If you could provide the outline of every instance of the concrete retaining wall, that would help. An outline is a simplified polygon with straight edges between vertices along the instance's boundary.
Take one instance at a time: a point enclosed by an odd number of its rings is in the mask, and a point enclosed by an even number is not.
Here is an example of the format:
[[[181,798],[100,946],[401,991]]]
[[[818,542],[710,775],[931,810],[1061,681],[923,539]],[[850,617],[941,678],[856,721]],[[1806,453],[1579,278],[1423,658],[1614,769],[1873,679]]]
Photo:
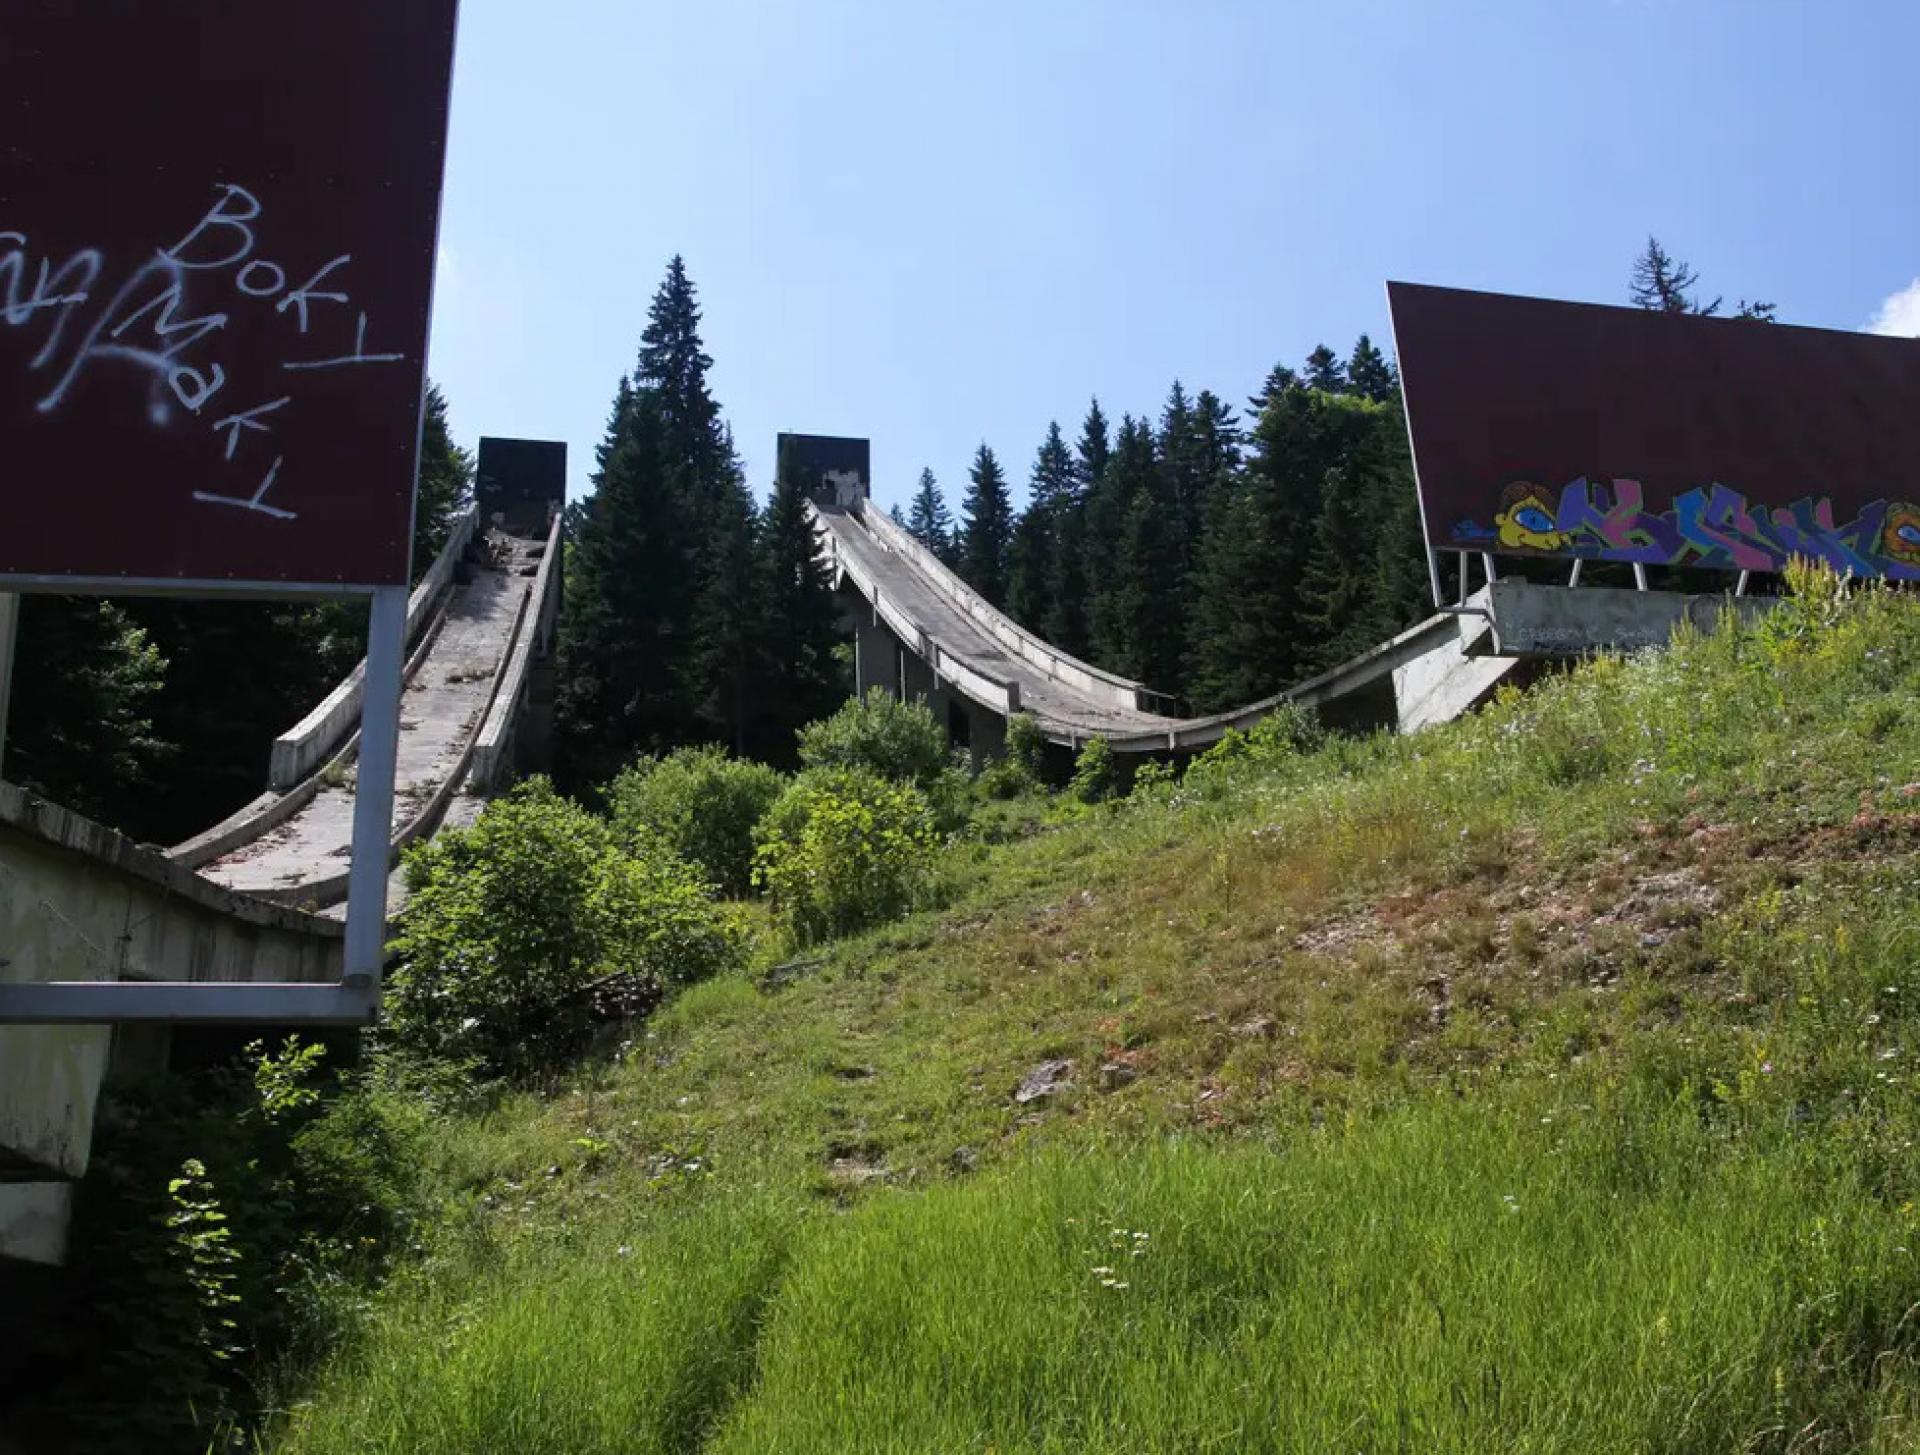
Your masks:
[[[337,981],[342,965],[342,925],[234,894],[105,827],[0,783],[0,979],[12,982],[137,979],[243,982]],[[30,1168],[60,1178],[85,1171],[96,1100],[112,1040],[108,1027],[0,1026],[0,1172],[17,1176]]]
[[[529,607],[519,627],[502,676],[475,743],[468,775],[475,788],[489,794],[510,784],[515,773],[515,746],[536,662],[550,652],[562,596],[562,519],[556,514],[550,526],[544,554],[532,583]]]

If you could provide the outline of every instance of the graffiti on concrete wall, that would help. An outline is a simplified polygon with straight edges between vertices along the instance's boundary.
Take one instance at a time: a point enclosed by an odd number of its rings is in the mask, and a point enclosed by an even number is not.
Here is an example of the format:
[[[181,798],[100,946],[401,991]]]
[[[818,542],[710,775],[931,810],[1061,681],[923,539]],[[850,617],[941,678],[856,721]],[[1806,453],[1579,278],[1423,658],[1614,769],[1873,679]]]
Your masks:
[[[1804,496],[1783,507],[1751,502],[1740,491],[1718,483],[1677,494],[1668,510],[1648,509],[1641,482],[1629,478],[1595,479],[1582,476],[1556,491],[1527,481],[1512,481],[1502,492],[1490,523],[1464,518],[1452,527],[1452,544],[1460,548],[1546,554],[1631,563],[1778,572],[1795,556],[1823,562],[1842,574],[1920,581],[1920,504],[1872,500],[1847,521],[1837,521],[1830,496]]]

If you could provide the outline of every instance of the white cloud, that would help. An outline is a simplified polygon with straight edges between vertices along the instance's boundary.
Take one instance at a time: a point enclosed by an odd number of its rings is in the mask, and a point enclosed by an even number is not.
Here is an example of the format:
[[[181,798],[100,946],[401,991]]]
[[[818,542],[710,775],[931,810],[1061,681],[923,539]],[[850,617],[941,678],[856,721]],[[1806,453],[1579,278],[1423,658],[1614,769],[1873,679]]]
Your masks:
[[[1907,337],[1920,337],[1920,277],[1916,277],[1911,284],[1889,296],[1881,305],[1867,326],[1868,331],[1878,334]]]

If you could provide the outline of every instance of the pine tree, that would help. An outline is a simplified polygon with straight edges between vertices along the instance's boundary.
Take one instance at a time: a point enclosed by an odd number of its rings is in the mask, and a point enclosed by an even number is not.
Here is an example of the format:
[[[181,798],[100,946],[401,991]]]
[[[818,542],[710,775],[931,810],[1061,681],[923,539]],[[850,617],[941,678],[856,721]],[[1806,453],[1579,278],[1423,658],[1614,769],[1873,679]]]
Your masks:
[[[1178,379],[1172,385],[1163,410],[1159,435],[1160,466],[1165,487],[1179,525],[1179,548],[1183,575],[1190,574],[1193,564],[1190,552],[1201,531],[1202,505],[1207,483],[1205,451],[1195,411]]]
[[[634,373],[617,390],[586,505],[575,518],[569,552],[569,583],[559,632],[562,687],[558,705],[556,770],[564,786],[593,791],[633,757],[706,737],[742,741],[752,648],[746,584],[750,570],[753,509],[730,439],[706,380],[711,363],[699,336],[700,310],[682,259],[675,256],[653,298]]]
[[[1690,291],[1698,285],[1698,274],[1684,262],[1669,255],[1651,234],[1645,248],[1633,265],[1629,289],[1629,300],[1644,310],[1705,316],[1717,316],[1724,302],[1723,295],[1717,295],[1709,302],[1700,302]],[[1777,311],[1775,303],[1741,298],[1733,316],[1746,320],[1773,322]]]
[[[668,457],[659,400],[652,390],[635,390],[624,403],[618,399],[599,456],[605,462],[592,478],[592,492],[569,555],[567,588],[560,623],[555,767],[562,786],[577,792],[595,791],[640,753],[666,751],[688,740],[694,723],[685,695],[691,610],[696,585],[694,512],[681,476]]]
[[[894,524],[904,530],[908,530],[908,521],[897,502],[889,507],[888,515]]]
[[[1042,631],[1053,614],[1053,593],[1058,577],[1058,539],[1064,519],[1076,506],[1077,490],[1072,458],[1057,422],[1050,422],[1043,443],[1038,449],[1029,482],[1029,502],[1014,529],[1010,553],[1008,609],[1015,618],[1031,628]]]
[[[1304,382],[1307,388],[1330,393],[1346,393],[1347,381],[1343,367],[1332,350],[1323,343],[1316,346],[1305,361]]]
[[[1299,387],[1299,377],[1294,370],[1284,365],[1276,364],[1269,372],[1259,392],[1249,398],[1248,409],[1250,417],[1256,420],[1264,413],[1268,406],[1292,388]]]
[[[1112,454],[1097,495],[1097,529],[1111,551],[1094,594],[1091,616],[1094,659],[1108,668],[1147,682],[1165,692],[1179,692],[1184,674],[1182,655],[1184,625],[1179,608],[1183,584],[1183,543],[1178,508],[1160,465],[1150,424],[1125,416],[1115,438]]]
[[[751,752],[766,760],[787,765],[795,760],[795,734],[802,725],[833,712],[850,690],[835,650],[841,635],[830,575],[821,554],[807,502],[809,484],[787,460],[781,461],[761,532],[755,594],[760,610],[760,671],[755,700],[757,709],[750,737]]]
[[[728,462],[726,474],[707,499],[697,502],[695,592],[691,622],[691,649],[687,670],[687,689],[699,734],[728,744],[736,753],[745,753],[759,621],[755,607],[755,504],[733,446],[730,431],[723,432]]]
[[[1012,523],[1011,499],[1005,477],[992,450],[982,442],[971,467],[969,487],[963,505],[960,539],[960,574],[990,603],[998,606],[1006,603]]]
[[[1392,366],[1364,332],[1359,336],[1346,367],[1347,386],[1350,392],[1376,402],[1386,402],[1398,388],[1397,376]]]
[[[931,469],[923,467],[907,520],[907,527],[911,534],[950,567],[954,558],[954,535],[952,519]]]
[[[474,462],[469,452],[455,444],[451,436],[446,399],[438,386],[430,381],[427,388],[417,478],[412,571],[416,581],[432,565],[451,533],[454,520],[471,504]]]
[[[172,752],[154,730],[152,716],[167,665],[149,636],[113,603],[99,598],[28,595],[21,598],[4,766],[4,778],[82,814],[130,829],[135,828],[126,809],[154,787]],[[253,763],[256,792],[260,763]]]
[[[1108,423],[1096,398],[1091,400],[1076,449],[1076,471],[1079,493],[1083,501],[1101,482],[1111,455]]]
[[[1718,312],[1722,301],[1718,296],[1707,304],[1700,304],[1690,292],[1698,283],[1698,274],[1683,261],[1672,258],[1650,234],[1645,249],[1634,262],[1628,296],[1636,306],[1650,311],[1711,316]]]

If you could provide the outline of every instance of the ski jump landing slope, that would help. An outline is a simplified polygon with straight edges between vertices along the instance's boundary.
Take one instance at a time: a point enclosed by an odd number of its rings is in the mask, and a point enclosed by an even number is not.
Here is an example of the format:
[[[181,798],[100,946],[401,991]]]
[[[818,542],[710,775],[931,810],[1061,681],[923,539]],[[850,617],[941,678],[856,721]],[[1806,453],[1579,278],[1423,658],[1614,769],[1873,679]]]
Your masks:
[[[1029,713],[1047,739],[1073,748],[1098,735],[1119,752],[1165,752],[1203,748],[1232,728],[1245,729],[1285,701],[1313,707],[1329,722],[1344,726],[1414,729],[1458,716],[1483,700],[1516,663],[1508,658],[1486,655],[1488,632],[1483,616],[1439,613],[1352,660],[1280,693],[1227,712],[1201,717],[1176,717],[1173,700],[1144,685],[1082,662],[1028,631],[979,595],[871,501],[851,505],[817,504],[812,508],[822,548],[839,585],[857,592],[898,642],[932,668],[936,684],[995,714]]]

